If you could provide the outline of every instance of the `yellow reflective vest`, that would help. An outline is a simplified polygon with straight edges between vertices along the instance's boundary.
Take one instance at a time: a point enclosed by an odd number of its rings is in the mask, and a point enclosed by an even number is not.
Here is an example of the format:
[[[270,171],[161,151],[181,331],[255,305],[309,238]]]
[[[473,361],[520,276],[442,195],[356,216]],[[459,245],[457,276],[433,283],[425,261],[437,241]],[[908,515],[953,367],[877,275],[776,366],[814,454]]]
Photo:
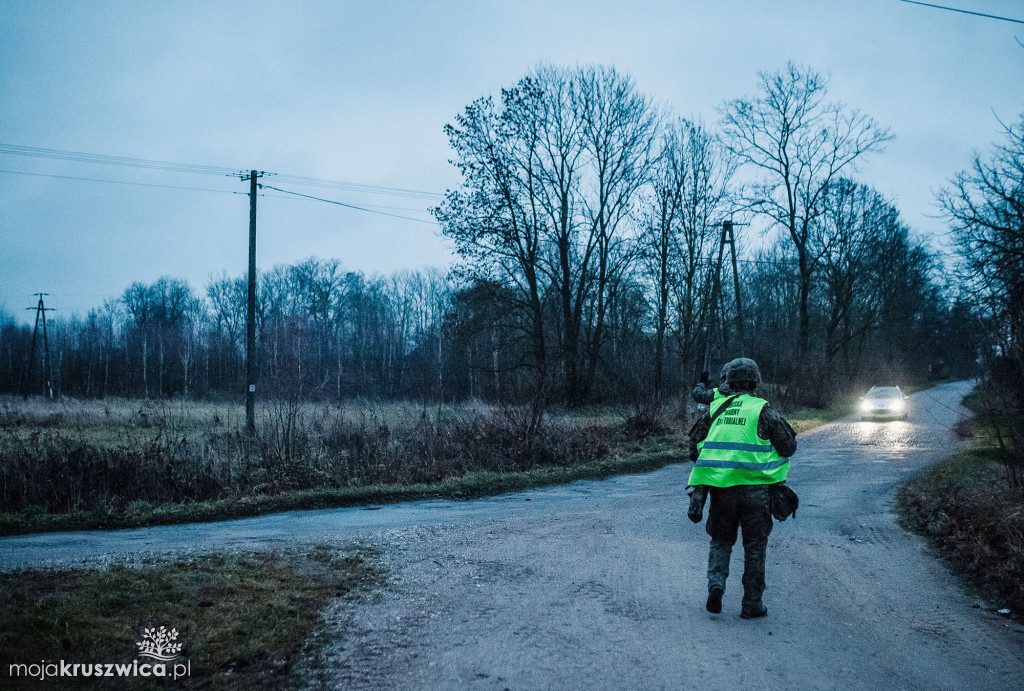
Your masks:
[[[690,476],[688,485],[708,485],[718,487],[771,484],[784,481],[788,475],[789,461],[778,454],[769,440],[760,438],[757,433],[758,420],[767,401],[750,394],[738,394],[719,415],[718,413],[729,397],[716,398],[712,403],[709,413],[714,419],[706,438],[697,445],[699,455]]]

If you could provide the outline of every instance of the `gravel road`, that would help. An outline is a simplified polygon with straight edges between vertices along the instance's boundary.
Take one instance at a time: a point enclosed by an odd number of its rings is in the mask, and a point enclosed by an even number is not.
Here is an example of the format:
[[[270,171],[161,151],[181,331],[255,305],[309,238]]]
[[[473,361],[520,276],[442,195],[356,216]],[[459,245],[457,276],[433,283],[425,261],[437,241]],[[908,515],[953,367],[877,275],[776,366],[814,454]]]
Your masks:
[[[330,610],[331,630],[344,635],[309,672],[312,687],[412,689],[678,689],[685,688],[1024,689],[1024,627],[965,590],[918,538],[899,529],[890,510],[894,489],[909,475],[955,450],[957,443],[949,429],[965,411],[958,405],[970,384],[954,382],[912,396],[909,422],[838,421],[800,436],[789,479],[802,498],[798,518],[777,524],[769,542],[766,603],[770,614],[760,621],[739,619],[742,548],[737,545],[722,615],[705,612],[707,534],[687,520],[684,489],[691,464],[679,464],[651,473],[569,485],[468,502],[420,502],[379,508],[297,512],[231,522],[122,531],[22,536],[0,540],[0,567],[88,562],[141,554],[286,546],[302,542],[378,544],[394,584],[369,602]]]

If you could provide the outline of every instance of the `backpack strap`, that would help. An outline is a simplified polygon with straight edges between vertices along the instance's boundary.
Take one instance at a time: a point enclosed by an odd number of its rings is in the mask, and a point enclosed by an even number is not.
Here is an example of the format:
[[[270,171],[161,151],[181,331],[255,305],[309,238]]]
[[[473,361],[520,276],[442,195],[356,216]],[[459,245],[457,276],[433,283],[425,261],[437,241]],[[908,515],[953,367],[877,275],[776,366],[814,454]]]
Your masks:
[[[737,398],[741,394],[736,394],[726,399],[710,418],[710,423],[713,424],[718,417],[726,410],[733,400]]]
[[[715,421],[728,407],[731,402],[741,394],[736,394],[724,400],[722,404],[710,418],[708,433]],[[696,460],[697,456],[695,456],[697,442],[695,438],[697,429],[701,422],[700,417],[694,423],[688,433],[691,442],[691,460]]]

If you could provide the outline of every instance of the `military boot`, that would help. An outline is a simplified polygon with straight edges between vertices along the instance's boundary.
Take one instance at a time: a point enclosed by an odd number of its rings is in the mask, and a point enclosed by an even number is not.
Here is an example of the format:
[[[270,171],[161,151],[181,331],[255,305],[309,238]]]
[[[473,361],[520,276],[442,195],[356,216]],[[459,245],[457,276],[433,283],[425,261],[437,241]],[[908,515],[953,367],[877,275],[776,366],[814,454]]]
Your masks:
[[[717,586],[713,586],[709,589],[706,607],[708,612],[716,614],[721,613],[722,609],[723,588]]]
[[[751,607],[742,607],[740,616],[744,619],[749,619],[763,617],[767,615],[767,609],[762,603]]]
[[[744,619],[749,619],[763,617],[767,615],[767,608],[762,604],[761,597],[761,593],[757,591],[756,595],[745,591],[742,603],[740,616]]]

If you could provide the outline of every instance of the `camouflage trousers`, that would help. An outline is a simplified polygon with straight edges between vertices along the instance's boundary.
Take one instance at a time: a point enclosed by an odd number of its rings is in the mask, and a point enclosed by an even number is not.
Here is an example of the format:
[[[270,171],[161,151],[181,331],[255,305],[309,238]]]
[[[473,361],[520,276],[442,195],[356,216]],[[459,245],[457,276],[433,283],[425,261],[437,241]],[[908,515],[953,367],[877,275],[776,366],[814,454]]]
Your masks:
[[[711,540],[708,568],[708,588],[717,587],[725,589],[732,549],[737,539],[737,533],[741,528],[744,553],[744,570],[742,581],[744,588],[743,607],[755,608],[761,604],[761,597],[765,587],[765,565],[767,541],[773,527],[771,509],[770,490],[768,485],[752,485],[724,488],[712,487],[710,491],[711,502],[706,528]]]

